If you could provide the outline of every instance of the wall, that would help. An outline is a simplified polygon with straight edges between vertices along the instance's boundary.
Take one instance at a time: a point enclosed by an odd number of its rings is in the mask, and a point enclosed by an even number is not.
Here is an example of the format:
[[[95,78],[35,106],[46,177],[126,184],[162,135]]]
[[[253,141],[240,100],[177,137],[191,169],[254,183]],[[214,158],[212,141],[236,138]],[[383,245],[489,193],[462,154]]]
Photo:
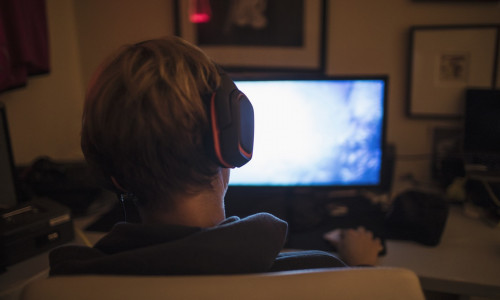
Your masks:
[[[146,0],[142,1],[132,0],[87,0],[81,1],[75,0],[75,13],[78,31],[78,45],[81,50],[80,62],[82,66],[82,76],[85,86],[100,62],[108,55],[122,45],[173,34],[173,0]]]
[[[30,78],[26,87],[0,94],[0,101],[4,102],[6,106],[15,160],[16,164],[25,164],[42,155],[63,159],[72,159],[80,156],[79,143],[79,132],[81,111],[83,100],[83,92],[79,59],[80,54],[76,41],[77,36],[73,11],[73,1],[59,0],[47,0],[47,7],[50,47],[51,72],[46,75],[42,75]]]
[[[27,163],[39,155],[47,155],[59,159],[81,158],[78,136],[84,87],[100,61],[113,50],[122,44],[173,33],[173,0],[105,0],[47,0],[49,14],[53,69],[51,74],[32,79],[26,89],[0,95],[0,100],[6,102],[10,120],[16,163]],[[418,154],[419,160],[400,159],[397,164],[397,174],[412,172],[416,178],[424,180],[429,178],[430,153],[432,129],[436,126],[457,126],[457,122],[433,120],[410,120],[405,117],[406,85],[408,50],[408,28],[413,25],[435,24],[478,24],[500,22],[500,3],[421,3],[408,0],[386,0],[382,1],[362,0],[329,0],[327,23],[327,73],[337,75],[362,74],[388,74],[390,78],[389,93],[388,140],[395,143],[400,155]]]
[[[171,0],[148,0],[144,1],[128,0],[86,0],[82,1],[72,0],[46,0],[51,53],[51,70],[50,74],[30,78],[27,87],[0,94],[0,100],[6,104],[15,160],[16,164],[28,164],[41,155],[63,160],[73,160],[82,159],[79,136],[84,93],[87,82],[91,74],[101,60],[113,50],[123,44],[153,37],[162,36],[173,33],[172,4]]]

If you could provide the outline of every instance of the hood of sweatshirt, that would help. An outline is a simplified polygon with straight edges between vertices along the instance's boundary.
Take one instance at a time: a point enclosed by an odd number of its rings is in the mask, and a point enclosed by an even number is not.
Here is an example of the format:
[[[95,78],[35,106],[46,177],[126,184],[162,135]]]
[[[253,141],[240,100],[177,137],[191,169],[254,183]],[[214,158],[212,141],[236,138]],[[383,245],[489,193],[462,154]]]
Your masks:
[[[287,223],[267,213],[261,213],[241,219],[237,217],[230,217],[217,226],[209,228],[203,228],[168,225],[152,225],[121,223],[115,225],[113,229],[92,248],[81,246],[63,246],[52,251],[49,256],[52,275],[75,274],[114,274],[159,275],[216,274],[228,274],[266,272],[272,267],[274,262],[285,242],[287,230]]]

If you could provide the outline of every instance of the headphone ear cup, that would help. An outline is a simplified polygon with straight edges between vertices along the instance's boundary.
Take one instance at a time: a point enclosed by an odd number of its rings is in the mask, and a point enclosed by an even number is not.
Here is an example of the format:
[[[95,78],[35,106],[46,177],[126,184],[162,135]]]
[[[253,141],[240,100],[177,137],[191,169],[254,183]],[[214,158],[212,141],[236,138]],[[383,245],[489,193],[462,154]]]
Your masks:
[[[253,153],[254,131],[254,111],[251,103],[244,93],[238,90],[234,83],[225,73],[221,74],[222,81],[220,87],[212,96],[210,102],[211,137],[213,144],[212,150],[215,162],[222,166],[227,168],[240,167],[247,163],[252,157]]]

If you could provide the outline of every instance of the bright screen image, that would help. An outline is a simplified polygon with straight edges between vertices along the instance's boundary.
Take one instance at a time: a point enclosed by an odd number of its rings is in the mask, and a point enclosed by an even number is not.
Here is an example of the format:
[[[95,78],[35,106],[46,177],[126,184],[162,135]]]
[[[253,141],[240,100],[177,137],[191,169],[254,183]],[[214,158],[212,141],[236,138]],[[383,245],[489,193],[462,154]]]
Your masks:
[[[384,119],[385,81],[381,79],[359,80],[321,79],[323,80],[275,80],[235,81],[238,88],[246,94],[254,107],[255,119],[255,135],[253,159],[241,168],[231,170],[230,185],[237,186],[349,186],[376,185],[380,183],[381,177]]]

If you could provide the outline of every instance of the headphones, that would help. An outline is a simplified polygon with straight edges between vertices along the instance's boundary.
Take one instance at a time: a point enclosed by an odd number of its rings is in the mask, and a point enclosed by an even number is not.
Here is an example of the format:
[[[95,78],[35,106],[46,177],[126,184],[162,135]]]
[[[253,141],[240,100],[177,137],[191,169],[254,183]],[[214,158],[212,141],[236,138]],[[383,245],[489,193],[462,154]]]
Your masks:
[[[219,73],[221,77],[221,83],[218,89],[210,95],[207,105],[210,123],[209,150],[211,156],[215,163],[223,167],[228,168],[240,167],[247,163],[252,158],[254,138],[254,113],[252,105],[246,95],[238,89],[230,77],[218,66]]]

